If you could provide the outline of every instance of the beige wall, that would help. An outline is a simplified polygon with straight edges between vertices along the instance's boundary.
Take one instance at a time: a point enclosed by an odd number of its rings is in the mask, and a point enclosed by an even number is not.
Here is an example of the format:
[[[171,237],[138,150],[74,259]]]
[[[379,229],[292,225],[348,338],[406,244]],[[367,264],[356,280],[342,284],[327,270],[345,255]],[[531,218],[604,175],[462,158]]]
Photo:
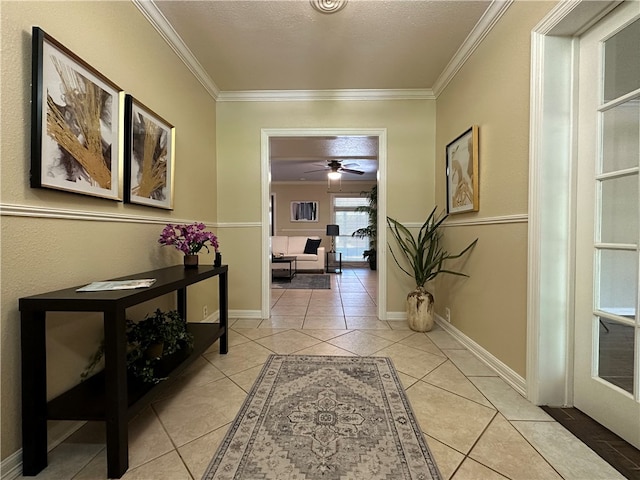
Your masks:
[[[440,204],[445,205],[445,145],[474,124],[479,125],[479,144],[480,212],[450,216],[450,221],[469,221],[513,215],[526,215],[528,208],[528,184],[530,31],[553,6],[555,2],[514,2],[502,18],[437,99],[436,196]],[[480,239],[464,268],[471,278],[440,277],[436,289],[436,311],[443,316],[445,306],[450,308],[453,325],[519,374],[525,377],[526,349],[527,223],[458,226],[445,229],[445,243],[451,252],[461,249],[476,237]]]
[[[216,222],[215,102],[131,2],[25,2],[3,1],[1,5],[2,49],[1,148],[1,200],[4,207],[19,205],[33,208],[29,217],[1,216],[1,356],[2,374],[1,409],[1,449],[3,460],[21,448],[20,415],[20,343],[18,298],[34,294],[180,263],[178,252],[158,246],[157,240],[163,222],[177,219]],[[92,197],[29,187],[30,135],[31,29],[36,24],[114,82],[176,126],[175,210],[171,212],[153,208],[129,205]],[[93,315],[48,315],[47,336],[49,395],[55,395],[79,381],[79,375],[102,335],[101,320]],[[62,209],[115,216],[115,221],[45,218],[37,213],[36,208]],[[209,292],[216,287],[209,285],[190,291],[189,306],[199,321],[203,290]],[[132,318],[139,318],[154,308],[151,304],[130,313]],[[118,215],[137,216],[139,221],[125,223],[116,220]],[[172,298],[159,303],[173,304]]]
[[[342,181],[340,190],[333,186],[329,191],[327,183],[272,183],[271,191],[275,196],[276,235],[291,236],[297,235],[318,236],[322,237],[322,245],[328,252],[331,244],[331,237],[326,237],[326,225],[333,223],[331,207],[332,194],[336,193],[360,195],[361,191],[369,191],[376,183],[357,181]],[[291,222],[290,207],[292,201],[315,201],[319,202],[318,215],[318,222]],[[340,232],[345,236],[349,232]]]
[[[431,100],[391,101],[315,101],[293,102],[222,102],[217,105],[218,135],[217,148],[219,185],[218,190],[218,219],[225,224],[223,235],[241,236],[241,231],[253,230],[251,236],[256,239],[247,250],[231,242],[224,248],[226,257],[235,268],[230,280],[230,308],[259,310],[261,303],[260,273],[262,250],[259,227],[233,226],[237,223],[261,222],[261,129],[273,128],[387,128],[387,214],[403,221],[419,222],[434,204],[435,102]],[[388,311],[404,311],[404,299],[411,286],[408,278],[388,283]]]

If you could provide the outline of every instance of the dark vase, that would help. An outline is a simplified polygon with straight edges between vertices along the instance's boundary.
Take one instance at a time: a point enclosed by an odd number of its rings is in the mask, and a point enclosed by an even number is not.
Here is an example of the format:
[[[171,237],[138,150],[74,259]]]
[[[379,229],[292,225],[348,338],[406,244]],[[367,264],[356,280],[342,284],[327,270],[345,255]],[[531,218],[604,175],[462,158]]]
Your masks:
[[[200,257],[196,254],[188,254],[184,256],[184,264],[185,268],[197,268],[198,266],[198,257]]]
[[[220,267],[222,264],[222,257],[220,252],[216,252],[215,255],[214,266],[216,267]]]
[[[369,261],[370,270],[375,271],[377,270],[377,252],[375,251],[373,251],[371,255],[370,255],[368,259]]]

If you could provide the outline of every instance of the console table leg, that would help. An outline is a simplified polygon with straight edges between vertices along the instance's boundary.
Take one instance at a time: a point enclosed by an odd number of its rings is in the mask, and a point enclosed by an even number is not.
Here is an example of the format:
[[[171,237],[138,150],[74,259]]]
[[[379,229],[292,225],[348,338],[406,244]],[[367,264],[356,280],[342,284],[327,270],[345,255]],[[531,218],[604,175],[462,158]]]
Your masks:
[[[21,344],[22,380],[22,412],[23,476],[35,476],[47,466],[47,453],[46,392],[47,388],[46,381],[46,313],[41,311],[33,312],[21,312]]]
[[[183,320],[187,321],[187,292],[186,288],[181,288],[176,290],[177,304],[177,310]]]
[[[228,354],[228,274],[226,271],[220,274],[219,279],[219,298],[220,324],[224,331],[224,332],[220,338],[220,354]]]
[[[128,468],[128,418],[126,354],[127,347],[126,336],[126,322],[124,310],[104,313],[106,394],[105,402],[106,412],[107,472],[109,478],[120,478]]]

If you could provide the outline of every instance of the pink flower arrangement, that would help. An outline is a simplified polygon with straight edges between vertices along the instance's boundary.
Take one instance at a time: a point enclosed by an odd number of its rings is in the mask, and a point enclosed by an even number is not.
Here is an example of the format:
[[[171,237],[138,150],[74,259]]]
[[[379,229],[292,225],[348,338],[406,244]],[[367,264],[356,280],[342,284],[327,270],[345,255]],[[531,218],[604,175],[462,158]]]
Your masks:
[[[209,253],[209,249],[206,244],[208,241],[217,253],[219,245],[217,236],[210,232],[205,231],[205,224],[194,222],[193,224],[185,225],[179,225],[167,224],[163,230],[158,241],[162,246],[173,246],[177,249],[185,254],[196,254],[204,247]]]

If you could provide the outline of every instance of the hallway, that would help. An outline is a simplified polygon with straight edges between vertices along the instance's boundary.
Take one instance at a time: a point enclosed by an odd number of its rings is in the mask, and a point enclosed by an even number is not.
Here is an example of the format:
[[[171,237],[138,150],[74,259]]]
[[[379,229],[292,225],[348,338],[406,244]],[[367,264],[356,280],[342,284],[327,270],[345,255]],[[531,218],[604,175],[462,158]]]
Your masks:
[[[272,314],[270,319],[231,319],[230,324],[229,354],[221,356],[216,343],[182,376],[168,394],[160,398],[130,422],[130,469],[122,478],[126,480],[199,480],[270,353],[293,354],[387,356],[391,358],[405,387],[415,413],[444,479],[465,480],[498,479],[604,479],[611,480],[623,477],[540,408],[529,403],[446,332],[437,326],[428,334],[410,331],[403,321],[379,321],[375,315],[376,274],[367,269],[346,269],[342,275],[331,275],[331,290],[272,289]],[[49,454],[49,467],[34,479],[106,479],[106,456],[103,424],[89,422]]]

